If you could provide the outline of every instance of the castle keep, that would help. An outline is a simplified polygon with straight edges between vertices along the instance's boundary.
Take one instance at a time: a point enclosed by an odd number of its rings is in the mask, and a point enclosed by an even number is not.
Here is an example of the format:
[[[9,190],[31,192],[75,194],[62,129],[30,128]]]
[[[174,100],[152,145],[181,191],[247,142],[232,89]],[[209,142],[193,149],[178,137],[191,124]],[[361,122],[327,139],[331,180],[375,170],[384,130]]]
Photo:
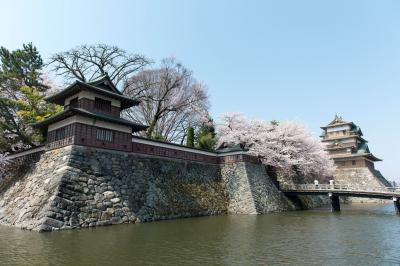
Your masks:
[[[363,138],[363,134],[359,126],[351,122],[344,121],[342,118],[336,115],[334,119],[328,125],[321,127],[323,131],[321,136],[322,142],[326,144],[326,149],[333,160],[337,168],[334,175],[334,179],[338,184],[362,186],[368,188],[383,188],[391,186],[390,184],[375,167],[374,163],[382,160],[372,154],[368,146],[368,141]]]
[[[346,122],[340,117],[336,115],[333,121],[326,126],[322,127],[323,131],[322,136],[322,142],[326,143],[326,148],[338,168],[352,168],[369,167],[374,169],[374,162],[382,160],[373,155],[368,148],[367,141],[363,138],[363,134],[359,126],[356,125],[352,122]]]

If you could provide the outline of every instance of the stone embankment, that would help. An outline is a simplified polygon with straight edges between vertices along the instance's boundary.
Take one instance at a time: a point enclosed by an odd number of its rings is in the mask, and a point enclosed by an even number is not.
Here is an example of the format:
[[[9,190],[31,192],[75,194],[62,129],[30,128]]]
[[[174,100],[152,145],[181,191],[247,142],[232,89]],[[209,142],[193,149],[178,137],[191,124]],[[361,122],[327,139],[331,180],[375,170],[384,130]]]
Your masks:
[[[343,185],[356,186],[363,186],[366,190],[370,189],[374,189],[378,190],[380,189],[385,190],[386,187],[390,187],[392,186],[382,175],[378,170],[372,168],[366,167],[361,168],[338,168],[335,173],[333,179],[338,183]],[[379,199],[362,198],[352,197],[343,197],[343,202],[364,203],[381,203],[388,202],[391,200]]]
[[[0,187],[0,224],[13,226],[25,229],[43,231],[88,227],[116,224],[210,215],[237,214],[257,214],[296,209],[296,204],[283,195],[275,186],[262,164],[241,161],[218,164],[214,164],[174,159],[72,145],[62,148],[47,151],[41,155],[40,160],[24,173],[7,178],[7,184]],[[312,207],[326,202],[307,197],[301,200],[303,207]]]

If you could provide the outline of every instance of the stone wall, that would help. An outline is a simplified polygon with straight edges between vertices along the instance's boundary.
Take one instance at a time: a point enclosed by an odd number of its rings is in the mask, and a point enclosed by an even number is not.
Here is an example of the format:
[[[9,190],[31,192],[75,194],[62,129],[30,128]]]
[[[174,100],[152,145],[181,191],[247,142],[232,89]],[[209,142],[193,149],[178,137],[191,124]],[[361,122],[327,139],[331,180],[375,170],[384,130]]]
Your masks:
[[[337,168],[333,178],[335,183],[345,185],[356,186],[360,186],[367,190],[381,189],[385,189],[385,187],[390,187],[391,185],[382,175],[379,171],[374,169],[370,167],[360,167],[358,168]],[[345,202],[387,202],[388,200],[375,199],[361,198],[352,197],[343,198]]]
[[[53,213],[51,212],[52,206],[58,199],[57,193],[68,164],[68,147],[62,150],[58,150],[44,153],[41,157],[40,161],[22,172],[14,172],[12,178],[6,178],[6,187],[2,187],[0,195],[0,224],[11,225],[22,228],[27,229],[41,230],[46,229],[46,225],[56,228],[61,225],[61,222],[55,219],[52,219]],[[4,180],[1,180],[4,185]]]
[[[174,159],[73,145],[48,151],[21,177],[15,177],[6,188],[0,191],[0,224],[41,231],[97,226],[208,215],[235,214],[256,214],[277,211],[293,210],[297,207],[277,189],[267,174],[263,165],[244,161],[219,164],[208,164],[199,162]]]
[[[290,210],[294,210],[295,206],[276,188],[271,179],[267,174],[265,168],[262,164],[255,164],[240,162],[242,163],[224,164],[221,165],[221,174],[225,184],[226,184],[226,191],[228,194],[228,213],[237,214],[254,214]]]
[[[296,184],[312,184],[316,178],[322,183],[327,183],[326,181],[316,177],[310,176],[304,176],[299,174],[292,170],[280,170],[274,169],[273,173],[274,173],[276,179],[281,186],[290,186]],[[309,209],[326,205],[330,205],[330,200],[328,196],[316,196],[303,195],[297,196],[290,197],[290,201],[294,203],[296,209]]]

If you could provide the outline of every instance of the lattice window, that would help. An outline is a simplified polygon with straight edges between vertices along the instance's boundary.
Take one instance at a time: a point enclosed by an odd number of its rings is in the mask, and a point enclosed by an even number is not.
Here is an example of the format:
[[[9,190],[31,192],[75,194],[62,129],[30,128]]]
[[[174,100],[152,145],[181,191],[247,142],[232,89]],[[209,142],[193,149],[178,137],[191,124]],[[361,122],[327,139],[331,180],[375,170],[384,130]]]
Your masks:
[[[111,111],[111,101],[106,100],[99,98],[95,98],[95,109],[101,111],[110,113]]]
[[[112,142],[113,142],[114,137],[113,135],[113,131],[105,129],[97,128],[96,131],[96,139],[101,141]]]
[[[65,127],[57,129],[55,131],[55,139],[53,140],[57,141],[65,138]]]

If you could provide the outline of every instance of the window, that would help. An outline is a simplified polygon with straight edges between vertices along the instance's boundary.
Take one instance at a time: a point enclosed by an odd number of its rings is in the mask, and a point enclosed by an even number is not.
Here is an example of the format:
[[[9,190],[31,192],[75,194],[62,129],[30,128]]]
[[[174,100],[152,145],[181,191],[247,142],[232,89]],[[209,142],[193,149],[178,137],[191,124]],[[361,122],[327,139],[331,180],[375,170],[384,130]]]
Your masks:
[[[71,99],[69,103],[69,106],[72,107],[77,108],[78,106],[78,98],[77,97],[75,98]]]
[[[57,141],[65,138],[65,128],[58,128],[60,129],[56,129],[55,134],[55,139],[53,140]]]
[[[95,109],[100,110],[98,111],[109,112],[110,114],[111,110],[111,101],[106,100],[99,98],[95,98]]]
[[[354,160],[352,160],[352,164],[353,166],[356,165],[356,161]]]
[[[96,139],[101,141],[112,142],[113,142],[113,131],[110,130],[97,128],[96,131]]]

